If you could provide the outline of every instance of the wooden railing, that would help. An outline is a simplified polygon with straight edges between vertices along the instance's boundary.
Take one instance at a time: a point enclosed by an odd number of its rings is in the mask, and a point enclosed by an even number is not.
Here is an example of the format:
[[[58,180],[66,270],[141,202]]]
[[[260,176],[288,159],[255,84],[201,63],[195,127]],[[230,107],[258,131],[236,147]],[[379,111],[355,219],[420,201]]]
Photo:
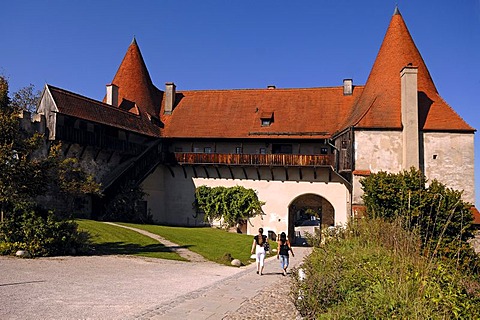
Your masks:
[[[169,162],[175,162],[179,164],[210,164],[229,165],[252,166],[326,166],[333,166],[334,162],[334,158],[333,155],[312,155],[290,154],[230,154],[208,153],[180,153],[176,152],[170,157]]]

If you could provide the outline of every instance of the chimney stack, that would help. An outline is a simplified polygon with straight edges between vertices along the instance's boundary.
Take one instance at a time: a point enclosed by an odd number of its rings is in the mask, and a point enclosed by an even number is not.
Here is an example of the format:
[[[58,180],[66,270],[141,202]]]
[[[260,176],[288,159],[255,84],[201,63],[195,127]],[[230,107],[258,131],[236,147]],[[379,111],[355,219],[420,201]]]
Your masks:
[[[106,87],[106,103],[115,107],[118,107],[118,86],[112,83],[113,84],[107,84]]]
[[[418,91],[417,78],[418,68],[409,64],[400,71],[401,83],[401,115],[403,130],[402,134],[403,138],[403,169],[407,170],[412,166],[419,169],[420,163],[419,137],[418,106]]]
[[[353,93],[353,80],[351,79],[344,79],[343,82],[343,95],[352,95]]]
[[[164,114],[170,114],[173,112],[175,101],[176,91],[176,87],[174,83],[172,82],[168,82],[164,85],[166,85],[165,98],[164,110]]]

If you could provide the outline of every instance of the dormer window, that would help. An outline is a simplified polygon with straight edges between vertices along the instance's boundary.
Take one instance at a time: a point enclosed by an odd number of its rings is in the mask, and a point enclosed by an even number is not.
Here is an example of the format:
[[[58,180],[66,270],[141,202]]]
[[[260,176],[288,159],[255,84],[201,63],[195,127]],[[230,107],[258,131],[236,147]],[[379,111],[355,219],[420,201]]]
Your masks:
[[[260,116],[261,124],[261,126],[269,126],[272,124],[274,117],[274,113],[272,112],[262,112]]]

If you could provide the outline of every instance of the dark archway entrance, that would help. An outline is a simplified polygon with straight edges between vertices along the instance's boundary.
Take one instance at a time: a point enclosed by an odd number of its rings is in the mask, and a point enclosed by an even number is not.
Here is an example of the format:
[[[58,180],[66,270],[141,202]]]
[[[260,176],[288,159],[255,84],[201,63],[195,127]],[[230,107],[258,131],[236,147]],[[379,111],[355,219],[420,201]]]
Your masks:
[[[321,196],[314,194],[304,194],[294,199],[289,206],[289,211],[288,232],[290,240],[292,244],[302,244],[304,241],[306,232],[313,234],[316,228],[320,228],[323,226],[334,226],[335,222],[335,216],[334,209],[330,202]]]

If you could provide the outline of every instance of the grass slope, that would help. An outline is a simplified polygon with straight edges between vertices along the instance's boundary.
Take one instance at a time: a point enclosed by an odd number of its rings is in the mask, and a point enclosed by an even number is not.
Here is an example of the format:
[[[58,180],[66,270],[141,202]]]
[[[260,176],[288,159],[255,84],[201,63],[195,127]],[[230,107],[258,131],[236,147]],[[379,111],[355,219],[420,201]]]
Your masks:
[[[151,238],[134,231],[96,221],[90,220],[78,219],[77,222],[81,231],[87,231],[91,236],[91,243],[94,249],[95,254],[104,255],[118,254],[123,255],[133,255],[173,260],[179,260],[183,261],[186,260],[162,244]]]
[[[131,224],[124,223],[124,225],[141,229],[148,231],[187,248],[192,251],[198,253],[211,261],[228,265],[230,263],[229,256],[233,258],[241,260],[243,264],[248,264],[252,262],[250,258],[250,252],[253,239],[252,235],[247,235],[228,232],[224,230],[213,228],[196,228],[176,227],[153,225]],[[276,242],[270,241],[272,250],[277,247]]]

